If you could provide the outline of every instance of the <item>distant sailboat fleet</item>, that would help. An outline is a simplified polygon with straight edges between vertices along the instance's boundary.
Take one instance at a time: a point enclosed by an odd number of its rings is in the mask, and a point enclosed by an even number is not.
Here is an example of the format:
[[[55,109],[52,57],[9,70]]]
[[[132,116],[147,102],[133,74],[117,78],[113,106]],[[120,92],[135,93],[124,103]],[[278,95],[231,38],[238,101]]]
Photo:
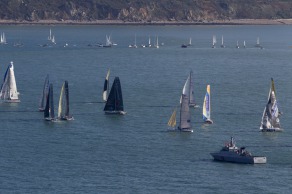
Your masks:
[[[149,35],[148,40],[148,44],[141,44],[139,47],[137,43],[137,37],[135,33],[134,44],[129,44],[128,47],[131,48],[140,48],[138,47],[145,48],[159,48],[165,44],[163,43],[159,43],[159,38],[157,34],[155,40],[154,44],[151,43],[151,38]],[[106,40],[105,44],[98,43],[94,44],[89,44],[86,46],[96,46],[105,48],[109,48],[113,46],[117,46],[117,44],[112,41],[111,35],[106,35]],[[43,47],[52,46],[57,44],[55,35],[53,33],[51,28],[50,27],[48,38],[47,36],[48,43],[43,44],[39,44],[39,46]],[[0,35],[0,45],[2,44],[3,45],[8,44],[6,39],[6,35],[3,31]],[[212,41],[211,48],[216,48],[217,40],[216,35],[212,35]],[[189,43],[185,44],[185,43],[181,45],[181,48],[187,48],[193,45],[191,36],[189,39]],[[254,47],[262,49],[264,48],[260,43],[260,39],[261,38],[257,37],[255,46]],[[221,39],[221,43],[220,47],[223,48],[227,48],[227,47],[224,42],[224,38],[222,34]],[[18,47],[23,47],[23,43],[19,42],[14,42],[13,46]],[[236,41],[235,48],[240,48],[239,41]],[[247,48],[246,43],[246,39],[245,41],[244,39],[242,48]],[[62,47],[67,47],[70,45],[67,43]],[[72,45],[76,46],[76,43]]]

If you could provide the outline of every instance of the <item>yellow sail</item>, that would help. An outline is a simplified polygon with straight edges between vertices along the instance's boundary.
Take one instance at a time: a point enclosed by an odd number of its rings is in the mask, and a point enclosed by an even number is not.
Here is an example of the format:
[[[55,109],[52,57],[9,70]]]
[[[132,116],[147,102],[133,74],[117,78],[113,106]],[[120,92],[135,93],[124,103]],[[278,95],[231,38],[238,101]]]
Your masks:
[[[176,110],[175,108],[168,122],[168,126],[173,127],[177,126],[176,125]]]

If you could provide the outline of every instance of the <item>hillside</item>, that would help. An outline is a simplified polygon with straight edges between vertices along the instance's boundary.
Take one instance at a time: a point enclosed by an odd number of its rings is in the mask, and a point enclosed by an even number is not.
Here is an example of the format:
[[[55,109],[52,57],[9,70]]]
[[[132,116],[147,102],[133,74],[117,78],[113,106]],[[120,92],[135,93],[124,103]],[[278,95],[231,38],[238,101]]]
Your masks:
[[[248,19],[288,19],[292,18],[292,0],[146,0],[142,1],[136,0],[68,0],[66,1],[58,0],[0,0],[0,20],[9,20],[21,22],[36,22],[40,20],[44,20],[65,21],[88,22],[100,20],[115,20],[125,22],[142,22],[147,23],[161,21],[192,22],[209,22],[215,20]]]

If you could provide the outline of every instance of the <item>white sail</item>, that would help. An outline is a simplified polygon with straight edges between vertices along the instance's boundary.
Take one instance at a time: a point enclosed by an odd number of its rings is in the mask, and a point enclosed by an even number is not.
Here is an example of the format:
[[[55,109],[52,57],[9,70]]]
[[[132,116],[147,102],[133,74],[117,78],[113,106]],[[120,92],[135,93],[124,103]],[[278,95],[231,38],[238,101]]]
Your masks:
[[[51,42],[55,44],[56,44],[55,37],[53,34]]]
[[[194,106],[196,105],[194,97],[194,93],[193,84],[192,77],[193,73],[191,70],[190,73],[187,79],[183,88],[182,94],[186,95],[188,98],[188,102],[189,106]],[[181,98],[180,103],[182,103],[181,100],[182,100]]]
[[[5,32],[1,33],[0,42],[2,44],[7,44],[5,33],[3,33]]]
[[[48,40],[52,40],[52,35],[51,28],[49,32]]]
[[[106,78],[104,83],[103,98],[104,101],[107,101],[109,86],[109,82],[110,68],[107,73]]]
[[[225,48],[223,35],[222,34],[221,43],[221,48]]]
[[[190,38],[189,41],[188,46],[191,46],[192,44],[192,38]]]
[[[212,42],[212,48],[215,48],[215,44],[217,43],[216,37],[217,36],[213,35]]]
[[[0,98],[5,101],[10,102],[19,102],[19,94],[17,90],[16,82],[15,78],[13,62],[11,62],[11,63],[8,67],[6,72],[4,76],[4,82],[2,85],[0,94]]]
[[[112,46],[111,37],[106,35],[106,46],[108,47]]]
[[[158,35],[156,38],[156,44],[154,46],[155,48],[159,48]]]
[[[148,47],[151,47],[151,37],[149,35],[148,43]]]

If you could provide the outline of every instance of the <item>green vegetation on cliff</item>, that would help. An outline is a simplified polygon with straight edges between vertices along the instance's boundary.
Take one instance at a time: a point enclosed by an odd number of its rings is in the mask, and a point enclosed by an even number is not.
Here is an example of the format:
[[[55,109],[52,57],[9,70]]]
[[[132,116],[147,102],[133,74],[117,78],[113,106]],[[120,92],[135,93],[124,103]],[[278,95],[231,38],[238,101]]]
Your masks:
[[[0,19],[4,20],[27,21],[50,20],[67,21],[65,20],[84,21],[109,20],[118,20],[130,22],[170,21],[207,21],[218,20],[241,19],[285,19],[292,18],[292,0],[143,0],[65,0],[67,1],[59,0],[0,0]]]

